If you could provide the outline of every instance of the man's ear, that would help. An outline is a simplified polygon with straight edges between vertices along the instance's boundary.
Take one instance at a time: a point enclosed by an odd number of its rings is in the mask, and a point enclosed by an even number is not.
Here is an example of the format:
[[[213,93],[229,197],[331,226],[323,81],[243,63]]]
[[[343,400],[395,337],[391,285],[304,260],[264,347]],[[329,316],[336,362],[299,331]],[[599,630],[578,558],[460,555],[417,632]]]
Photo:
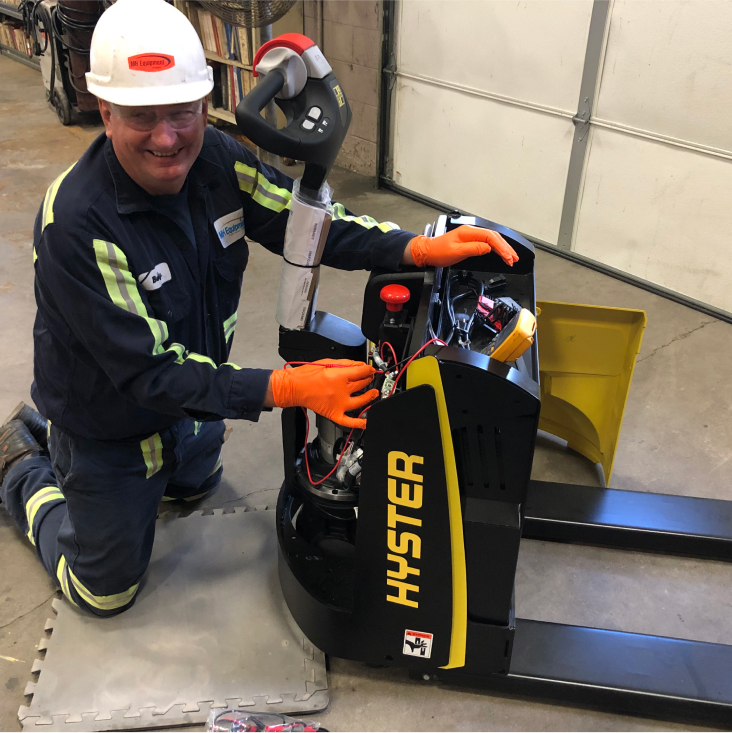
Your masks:
[[[97,98],[99,109],[105,129],[106,136],[110,139],[112,139],[112,125],[111,121],[112,111],[111,106],[108,101]]]

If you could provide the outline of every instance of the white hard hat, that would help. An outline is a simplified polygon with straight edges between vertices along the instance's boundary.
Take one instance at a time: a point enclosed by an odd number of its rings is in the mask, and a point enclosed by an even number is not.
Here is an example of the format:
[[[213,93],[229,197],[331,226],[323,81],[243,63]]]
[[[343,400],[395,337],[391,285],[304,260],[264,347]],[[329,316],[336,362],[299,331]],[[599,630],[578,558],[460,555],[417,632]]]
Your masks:
[[[213,71],[207,64],[203,48],[195,30],[185,15],[163,0],[119,0],[101,15],[94,30],[90,52],[90,70],[86,75],[88,91],[100,98],[119,105],[140,106],[184,103],[199,100],[206,96],[213,88]]]

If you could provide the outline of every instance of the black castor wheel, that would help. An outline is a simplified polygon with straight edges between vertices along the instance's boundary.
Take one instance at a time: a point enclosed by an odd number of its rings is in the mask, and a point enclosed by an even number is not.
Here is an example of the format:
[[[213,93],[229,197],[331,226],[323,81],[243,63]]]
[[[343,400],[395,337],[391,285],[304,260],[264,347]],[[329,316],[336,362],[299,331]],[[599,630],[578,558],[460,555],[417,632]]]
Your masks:
[[[53,106],[60,121],[65,127],[71,124],[73,120],[73,112],[66,93],[62,90],[56,89],[53,95]]]

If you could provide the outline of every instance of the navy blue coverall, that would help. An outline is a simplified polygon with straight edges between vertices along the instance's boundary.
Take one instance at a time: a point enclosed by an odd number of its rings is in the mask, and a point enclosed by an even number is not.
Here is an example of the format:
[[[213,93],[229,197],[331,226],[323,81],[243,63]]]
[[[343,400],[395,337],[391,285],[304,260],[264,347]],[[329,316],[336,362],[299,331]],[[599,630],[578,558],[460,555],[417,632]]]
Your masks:
[[[158,503],[162,498],[193,499],[212,489],[221,480],[224,418],[259,419],[271,371],[243,368],[228,361],[248,251],[245,236],[281,256],[290,203],[292,179],[268,167],[232,138],[213,128],[206,129],[203,147],[186,180],[194,239],[125,173],[104,133],[94,141],[83,157],[50,186],[36,220],[34,234],[35,292],[38,309],[34,330],[34,382],[31,397],[50,425],[49,455],[31,457],[12,467],[0,490],[2,502],[34,545],[43,565],[71,602],[97,615],[114,615],[131,605],[151,554]],[[336,203],[334,216],[321,263],[342,269],[396,268],[412,235],[391,224],[352,214]]]

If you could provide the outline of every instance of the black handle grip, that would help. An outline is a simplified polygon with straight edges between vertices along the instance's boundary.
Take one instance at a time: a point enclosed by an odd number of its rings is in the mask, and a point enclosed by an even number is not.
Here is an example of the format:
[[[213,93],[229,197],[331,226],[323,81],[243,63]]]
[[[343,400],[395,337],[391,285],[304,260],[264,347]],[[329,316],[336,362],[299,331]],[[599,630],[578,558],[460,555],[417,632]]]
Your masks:
[[[235,115],[237,124],[244,134],[254,143],[265,150],[277,155],[295,158],[299,140],[284,129],[278,129],[274,126],[269,124],[261,115],[262,110],[269,104],[282,89],[285,83],[285,76],[276,69],[270,72],[241,100],[236,109]]]

